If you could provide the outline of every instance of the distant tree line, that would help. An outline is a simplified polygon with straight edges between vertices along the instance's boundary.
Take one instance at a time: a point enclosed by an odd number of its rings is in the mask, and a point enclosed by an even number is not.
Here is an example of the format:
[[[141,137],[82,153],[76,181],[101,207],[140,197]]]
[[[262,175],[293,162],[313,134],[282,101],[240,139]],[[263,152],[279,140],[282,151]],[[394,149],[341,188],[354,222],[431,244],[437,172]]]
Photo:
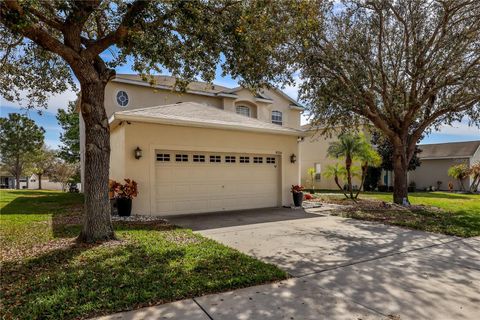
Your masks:
[[[57,115],[57,119],[63,130],[60,137],[61,145],[59,150],[55,150],[49,147],[45,143],[45,130],[31,119],[28,116],[17,113],[11,113],[6,117],[0,118],[0,163],[2,171],[9,174],[15,178],[15,188],[20,189],[20,181],[22,177],[27,176],[36,175],[38,179],[38,189],[42,189],[42,178],[46,176],[52,181],[61,183],[65,190],[68,183],[75,183],[80,181],[78,119],[78,115],[75,111],[74,103],[71,102],[66,110],[60,109]]]

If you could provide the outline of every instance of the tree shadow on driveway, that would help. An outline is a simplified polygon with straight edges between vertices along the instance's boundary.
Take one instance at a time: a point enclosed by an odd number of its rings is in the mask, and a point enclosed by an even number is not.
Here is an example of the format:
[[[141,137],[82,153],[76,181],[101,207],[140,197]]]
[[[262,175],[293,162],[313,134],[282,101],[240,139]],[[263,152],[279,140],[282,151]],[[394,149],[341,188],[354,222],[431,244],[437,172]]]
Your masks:
[[[295,220],[303,219],[316,218],[320,216],[317,214],[309,213],[301,209],[279,208],[266,208],[262,209],[242,210],[233,211],[182,215],[175,215],[163,217],[170,223],[197,231],[229,227],[242,226],[246,226],[254,224]]]

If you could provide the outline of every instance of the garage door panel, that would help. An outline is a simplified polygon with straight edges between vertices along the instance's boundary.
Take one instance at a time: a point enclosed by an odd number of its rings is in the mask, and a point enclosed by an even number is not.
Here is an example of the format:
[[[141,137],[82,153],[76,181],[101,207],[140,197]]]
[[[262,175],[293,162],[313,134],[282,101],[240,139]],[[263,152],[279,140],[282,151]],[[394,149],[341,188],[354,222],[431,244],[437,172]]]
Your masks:
[[[226,153],[210,153],[214,155],[221,155],[221,163],[209,163],[209,153],[181,152],[189,155],[187,162],[175,162],[175,152],[169,151],[159,151],[163,153],[170,153],[171,162],[157,162],[155,168],[155,197],[156,213],[162,215],[235,210],[277,206],[279,197],[279,167],[274,164],[259,163],[253,163],[253,155],[242,155],[250,157],[250,163],[239,163],[240,155],[236,155],[236,163],[225,163]],[[204,155],[205,162],[191,162],[194,155]]]

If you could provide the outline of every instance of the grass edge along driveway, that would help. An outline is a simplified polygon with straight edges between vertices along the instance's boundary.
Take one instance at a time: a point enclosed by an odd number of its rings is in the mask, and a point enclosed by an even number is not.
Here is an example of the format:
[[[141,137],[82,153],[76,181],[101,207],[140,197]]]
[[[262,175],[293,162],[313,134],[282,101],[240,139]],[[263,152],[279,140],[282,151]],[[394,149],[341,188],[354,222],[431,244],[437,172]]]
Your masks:
[[[374,221],[418,230],[462,237],[471,237],[480,236],[480,194],[464,194],[445,192],[415,192],[409,194],[409,199],[413,206],[421,206],[412,210],[396,210],[395,208],[384,210],[350,210],[340,213],[341,216],[362,220]],[[377,200],[388,202],[392,202],[392,194],[383,192],[365,192],[360,195],[360,200]],[[337,203],[344,195],[333,195],[331,191],[322,196],[322,192],[316,194],[327,201],[334,198]],[[352,204],[350,200],[341,200],[341,203]]]

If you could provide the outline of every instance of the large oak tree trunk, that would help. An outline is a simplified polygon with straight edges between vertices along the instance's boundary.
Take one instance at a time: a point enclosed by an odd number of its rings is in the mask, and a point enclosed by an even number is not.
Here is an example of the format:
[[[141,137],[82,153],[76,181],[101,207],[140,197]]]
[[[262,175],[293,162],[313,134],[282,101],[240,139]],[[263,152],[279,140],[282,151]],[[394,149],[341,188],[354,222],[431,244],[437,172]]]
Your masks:
[[[39,190],[43,189],[42,188],[42,174],[38,174],[37,177],[39,182],[38,187]]]
[[[394,190],[393,197],[394,203],[403,204],[405,198],[408,202],[408,192],[407,179],[408,163],[404,147],[398,144],[394,146],[393,160],[394,178]]]
[[[83,242],[93,242],[114,239],[115,237],[111,219],[111,212],[108,194],[109,164],[110,151],[109,128],[108,120],[104,106],[104,98],[106,81],[99,80],[97,81],[80,81],[82,93],[81,98],[81,108],[82,116],[85,122],[85,166],[84,184],[85,202],[85,214],[83,228],[78,239]]]

